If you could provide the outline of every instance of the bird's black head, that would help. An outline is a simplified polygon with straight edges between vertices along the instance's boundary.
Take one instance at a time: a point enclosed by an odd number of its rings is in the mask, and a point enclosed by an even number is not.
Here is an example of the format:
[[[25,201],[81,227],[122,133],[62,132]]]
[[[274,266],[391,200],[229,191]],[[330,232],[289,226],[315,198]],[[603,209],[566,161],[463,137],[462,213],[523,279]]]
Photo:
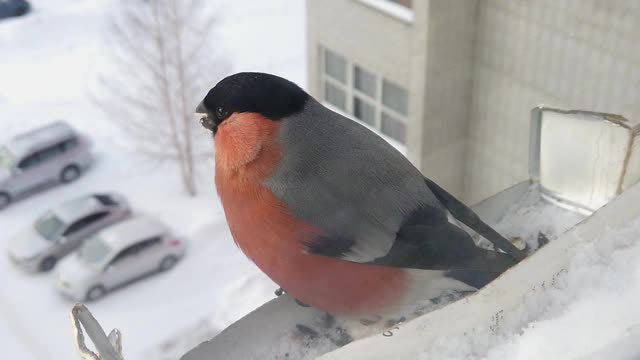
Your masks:
[[[303,90],[292,82],[274,75],[263,73],[244,72],[229,76],[222,80],[213,88],[209,92],[196,109],[197,114],[204,115],[201,119],[202,125],[215,133],[221,123],[234,113],[251,112],[258,113],[271,120],[276,121],[302,110],[310,96]]]

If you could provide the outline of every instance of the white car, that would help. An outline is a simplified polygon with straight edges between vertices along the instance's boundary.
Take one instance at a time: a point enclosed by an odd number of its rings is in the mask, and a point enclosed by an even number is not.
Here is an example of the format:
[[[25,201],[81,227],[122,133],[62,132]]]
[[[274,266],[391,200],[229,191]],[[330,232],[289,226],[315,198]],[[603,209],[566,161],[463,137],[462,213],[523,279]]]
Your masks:
[[[152,273],[165,271],[171,269],[184,255],[186,246],[185,241],[177,237],[161,222],[148,216],[138,216],[122,222],[106,229],[84,242],[77,252],[60,263],[56,276],[56,286],[59,292],[77,301],[94,301],[102,297],[109,291],[134,281]]]
[[[122,195],[115,193],[92,194],[79,197],[65,202],[54,207],[37,218],[35,222],[10,238],[8,248],[9,256],[13,263],[30,272],[45,272],[50,270],[56,265],[57,261],[79,247],[85,239],[102,229],[110,225],[129,217],[131,212],[128,202]]]
[[[0,147],[0,210],[15,200],[56,183],[69,183],[77,179],[93,163],[93,156],[91,152],[91,141],[85,136],[79,133],[64,121],[58,121],[14,137],[5,145]]]

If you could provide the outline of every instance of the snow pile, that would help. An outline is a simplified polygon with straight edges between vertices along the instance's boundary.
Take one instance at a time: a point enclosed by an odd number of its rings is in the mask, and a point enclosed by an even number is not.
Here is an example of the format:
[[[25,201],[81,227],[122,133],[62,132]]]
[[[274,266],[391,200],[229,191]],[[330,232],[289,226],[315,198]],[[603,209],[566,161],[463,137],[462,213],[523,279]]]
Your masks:
[[[582,244],[575,251],[576,255],[572,260],[567,272],[560,276],[557,286],[534,295],[509,317],[516,320],[507,331],[494,335],[487,329],[478,328],[469,330],[465,336],[438,340],[434,346],[423,350],[420,359],[442,360],[499,359],[579,359],[597,351],[598,358],[629,358],[638,353],[637,340],[617,341],[622,337],[637,334],[640,323],[640,309],[637,305],[640,292],[640,220],[636,220],[623,228],[607,232],[606,241]]]
[[[527,246],[530,251],[535,251],[538,246],[538,237],[540,232],[551,241],[577,224],[586,217],[578,213],[561,208],[548,202],[541,198],[539,186],[533,184],[519,201],[510,206],[502,217],[495,223],[489,225],[508,239],[520,238],[525,241]],[[478,242],[483,246],[491,246],[486,239],[482,239]]]

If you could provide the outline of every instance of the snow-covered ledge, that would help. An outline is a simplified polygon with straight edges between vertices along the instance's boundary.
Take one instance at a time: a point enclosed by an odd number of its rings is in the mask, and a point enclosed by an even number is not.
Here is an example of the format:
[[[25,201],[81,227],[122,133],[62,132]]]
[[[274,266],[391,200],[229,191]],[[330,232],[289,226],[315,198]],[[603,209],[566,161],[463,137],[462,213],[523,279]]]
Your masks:
[[[388,0],[357,0],[366,5],[402,21],[409,24],[413,23],[414,19],[414,14],[413,10],[402,5],[393,2]]]
[[[611,230],[619,228],[640,216],[640,184],[636,184],[557,239],[538,251],[536,255],[524,260],[519,266],[513,268],[478,292],[440,310],[430,313],[393,329],[389,332],[360,340],[319,358],[326,360],[365,360],[412,359],[419,358],[421,353],[452,338],[478,333],[487,335],[517,330],[524,316],[521,306],[525,300],[555,286],[560,274],[566,271],[572,257],[582,246],[597,242],[602,246],[606,246],[605,242],[614,241],[605,235]]]

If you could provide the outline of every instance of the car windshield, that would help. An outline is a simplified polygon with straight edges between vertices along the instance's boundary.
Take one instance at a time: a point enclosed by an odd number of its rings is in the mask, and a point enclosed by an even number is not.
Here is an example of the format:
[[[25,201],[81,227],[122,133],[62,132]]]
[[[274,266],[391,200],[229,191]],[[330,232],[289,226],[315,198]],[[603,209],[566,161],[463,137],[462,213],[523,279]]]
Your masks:
[[[37,232],[43,237],[48,240],[52,240],[56,235],[60,233],[63,228],[65,227],[65,223],[61,220],[54,214],[52,212],[48,212],[42,216],[35,222],[34,226]]]
[[[8,169],[12,167],[14,163],[14,158],[13,156],[6,147],[0,147],[0,168],[4,168]]]
[[[98,264],[102,262],[105,258],[111,251],[111,250],[101,237],[97,236],[94,236],[83,243],[83,244],[78,251],[79,258],[90,264]]]

